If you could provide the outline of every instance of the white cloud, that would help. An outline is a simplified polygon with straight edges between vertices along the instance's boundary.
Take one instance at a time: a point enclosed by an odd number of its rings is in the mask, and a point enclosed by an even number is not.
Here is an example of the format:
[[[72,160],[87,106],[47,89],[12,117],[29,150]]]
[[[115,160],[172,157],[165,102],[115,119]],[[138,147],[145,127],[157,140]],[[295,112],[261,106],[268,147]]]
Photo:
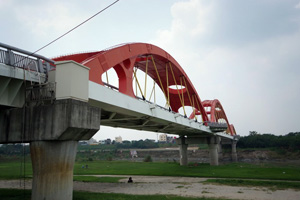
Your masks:
[[[202,100],[218,98],[222,103],[230,122],[234,124],[239,134],[244,135],[253,130],[277,134],[285,134],[291,131],[298,131],[300,127],[295,117],[300,111],[300,107],[295,107],[293,102],[300,101],[300,87],[300,81],[297,76],[300,72],[299,66],[300,60],[298,53],[300,49],[300,25],[290,19],[297,18],[299,14],[287,13],[288,9],[284,8],[283,16],[276,17],[275,12],[280,5],[263,4],[260,10],[265,10],[266,14],[260,13],[258,17],[253,14],[255,6],[251,5],[248,10],[243,13],[231,11],[229,19],[224,13],[234,10],[239,10],[241,5],[228,9],[223,3],[216,1],[211,1],[206,4],[196,0],[192,0],[184,2],[177,3],[171,8],[173,19],[172,26],[168,29],[158,31],[156,39],[152,42],[168,51],[182,66],[192,81]],[[239,14],[243,14],[244,31],[230,29],[237,26],[235,19],[240,18]],[[268,20],[277,20],[278,24],[271,22],[273,29],[267,28]],[[284,31],[278,30],[276,26],[285,27]],[[266,23],[265,27],[255,25],[255,23],[263,25],[262,21]],[[253,37],[247,31],[253,32],[257,36]],[[283,21],[290,21],[286,27]],[[225,32],[226,37],[222,37]],[[222,20],[226,25],[222,24]],[[215,30],[223,30],[218,32]]]
[[[213,7],[213,3],[205,4],[200,1],[196,0],[192,0],[187,2],[178,2],[174,4],[171,8],[171,12],[173,19],[170,30],[158,30],[157,33],[159,43],[158,45],[162,47],[167,46],[175,46],[180,47],[184,40],[185,42],[187,38],[198,38],[203,36],[208,33],[210,21],[211,11]],[[174,41],[175,37],[178,40]]]
[[[179,2],[174,4],[171,9],[171,12],[174,19],[172,25],[173,31],[183,31],[187,34],[188,38],[189,36],[193,37],[198,36],[202,34],[205,34],[208,29],[209,23],[210,25],[210,20],[207,16],[211,13],[212,7],[212,3],[208,4],[205,4],[201,1],[196,0],[192,0],[188,2]]]
[[[243,1],[229,0],[225,1],[209,0],[199,0],[177,1],[170,7],[170,1],[153,1],[150,6],[143,1],[121,1],[109,10],[66,37],[39,53],[45,56],[51,56],[85,50],[100,50],[119,43],[140,41],[152,43],[166,50],[181,64],[196,88],[202,100],[219,98],[230,120],[241,134],[247,134],[249,130],[256,130],[260,132],[270,132],[283,135],[289,131],[299,131],[300,127],[297,118],[300,108],[294,103],[300,101],[299,63],[300,41],[299,21],[300,17],[298,1],[267,1],[255,0]],[[34,0],[22,1],[10,0],[0,1],[0,13],[4,29],[0,31],[2,42],[28,50],[36,50],[84,20],[112,1],[104,1],[92,0],[88,3],[79,1],[71,3],[65,0],[42,1]],[[118,136],[121,129],[115,129]],[[112,133],[103,129],[103,132]]]
[[[84,14],[81,13],[80,15],[76,14],[75,12],[71,10],[72,7],[70,3],[57,1],[58,2],[48,2],[45,4],[24,4],[14,7],[14,13],[19,23],[27,27],[28,30],[31,30],[32,34],[36,37],[46,37],[50,35],[62,34],[67,30],[69,30],[81,22],[84,18]]]
[[[5,8],[9,6],[13,3],[13,0],[1,0],[0,3],[0,8],[4,9]]]

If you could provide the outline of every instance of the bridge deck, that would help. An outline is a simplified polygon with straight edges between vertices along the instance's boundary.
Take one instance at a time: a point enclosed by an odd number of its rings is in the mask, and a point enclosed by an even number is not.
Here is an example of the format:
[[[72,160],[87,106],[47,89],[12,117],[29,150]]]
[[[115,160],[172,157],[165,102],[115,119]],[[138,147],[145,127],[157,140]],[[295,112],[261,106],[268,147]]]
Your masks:
[[[132,129],[148,131],[168,133],[171,134],[204,137],[215,135],[231,139],[234,137],[222,132],[215,133],[207,126],[206,126],[201,122],[197,122],[191,119],[185,117],[177,113],[171,112],[157,105],[134,98],[114,90],[90,81],[89,84],[89,104],[98,107],[102,108],[101,125],[115,127]]]

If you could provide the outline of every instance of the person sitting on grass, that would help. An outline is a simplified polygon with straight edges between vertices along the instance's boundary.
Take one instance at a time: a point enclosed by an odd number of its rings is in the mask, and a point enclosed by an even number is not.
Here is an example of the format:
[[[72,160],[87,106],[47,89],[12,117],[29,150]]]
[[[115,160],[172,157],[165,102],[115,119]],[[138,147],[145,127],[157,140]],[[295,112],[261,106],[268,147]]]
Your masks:
[[[129,177],[128,182],[129,183],[133,183],[132,177]]]

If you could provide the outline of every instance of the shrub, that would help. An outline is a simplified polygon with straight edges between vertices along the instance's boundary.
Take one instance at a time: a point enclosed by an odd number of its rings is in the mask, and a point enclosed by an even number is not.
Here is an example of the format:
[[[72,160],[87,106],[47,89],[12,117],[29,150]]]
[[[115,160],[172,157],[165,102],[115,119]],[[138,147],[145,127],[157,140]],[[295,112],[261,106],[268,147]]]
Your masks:
[[[152,162],[152,157],[149,155],[144,158],[144,162]]]
[[[112,156],[107,156],[106,159],[108,161],[112,161],[112,159],[113,161]]]

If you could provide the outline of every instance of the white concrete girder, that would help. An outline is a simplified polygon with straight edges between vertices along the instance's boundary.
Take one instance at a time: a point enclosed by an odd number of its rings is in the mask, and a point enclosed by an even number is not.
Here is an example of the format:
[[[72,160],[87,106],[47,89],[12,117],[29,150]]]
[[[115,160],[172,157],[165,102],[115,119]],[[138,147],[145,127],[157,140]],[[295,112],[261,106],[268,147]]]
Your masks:
[[[119,92],[90,81],[89,84],[89,104],[101,108],[103,112],[101,113],[107,113],[107,117],[101,121],[101,125],[116,127],[131,128],[136,128],[147,131],[154,131],[182,135],[183,133],[186,135],[201,135],[206,136],[219,134],[224,137],[233,138],[232,136],[224,133],[213,133],[209,128],[202,123],[196,122],[177,113],[171,112],[161,107],[126,95]],[[157,130],[153,129],[154,125],[157,125]],[[138,121],[144,119],[144,122]],[[110,117],[113,113],[113,118]],[[145,121],[146,118],[149,121]],[[121,123],[123,121],[126,123]]]
[[[21,68],[15,67],[1,63],[0,64],[0,76],[12,78],[15,79],[24,80],[40,83],[38,82],[44,83],[46,80],[46,74],[33,71],[25,70]]]

